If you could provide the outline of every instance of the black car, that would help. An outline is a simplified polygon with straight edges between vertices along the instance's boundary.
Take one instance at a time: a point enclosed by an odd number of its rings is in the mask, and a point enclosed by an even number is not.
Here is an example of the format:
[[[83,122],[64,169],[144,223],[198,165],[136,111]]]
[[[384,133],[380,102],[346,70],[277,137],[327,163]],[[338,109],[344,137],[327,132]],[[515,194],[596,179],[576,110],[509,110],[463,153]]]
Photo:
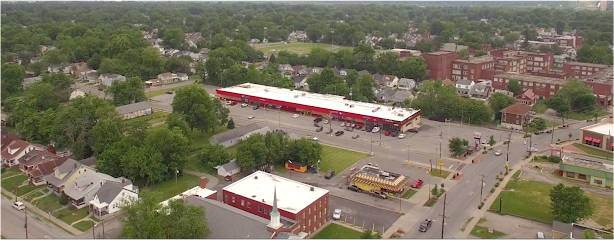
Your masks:
[[[420,233],[421,232],[426,232],[432,225],[433,220],[429,219],[424,220],[420,225],[419,228]]]
[[[418,133],[419,132],[419,128],[413,128],[409,130],[409,132],[414,133]]]
[[[323,131],[323,127],[321,126],[319,126],[316,130],[316,132],[320,132]]]
[[[391,134],[391,137],[398,137],[400,133],[401,132],[395,131],[394,130]]]
[[[317,123],[321,122],[323,119],[322,117],[318,117],[314,119],[314,122]]]
[[[312,173],[318,173],[318,170],[314,167],[313,166],[309,168],[308,171]]]
[[[355,185],[351,185],[347,187],[347,189],[355,192],[362,192],[362,190],[356,186]]]
[[[287,134],[287,132],[283,130],[279,129],[277,129],[273,131],[275,132],[273,133],[281,133],[285,135]]]
[[[331,170],[327,172],[325,176],[325,179],[330,179],[335,176],[335,171],[333,170]]]
[[[344,134],[344,131],[337,131],[336,133],[335,131],[335,136],[340,136]]]
[[[259,106],[255,106],[254,105],[253,110],[255,110],[259,109]]]

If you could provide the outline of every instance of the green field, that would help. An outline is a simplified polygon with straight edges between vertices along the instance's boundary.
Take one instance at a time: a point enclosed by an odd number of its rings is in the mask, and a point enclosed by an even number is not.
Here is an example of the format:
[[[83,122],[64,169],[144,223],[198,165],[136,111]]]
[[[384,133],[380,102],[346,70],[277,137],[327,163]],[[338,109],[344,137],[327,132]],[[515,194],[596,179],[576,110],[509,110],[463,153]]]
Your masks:
[[[34,192],[23,197],[24,200],[27,201],[32,201],[30,200],[44,195],[44,193],[40,191],[35,191],[37,192]]]
[[[10,177],[10,178],[2,180],[1,183],[2,188],[12,193],[13,193],[15,187],[23,184],[24,182],[28,180],[28,177],[24,175],[20,175],[18,176]]]
[[[268,44],[255,44],[254,47],[257,50],[261,50],[265,55],[270,51],[276,50],[278,51],[282,51],[284,50],[297,53],[308,53],[314,48],[319,47],[328,50],[337,51],[343,49],[352,49],[352,47],[334,45],[334,49],[331,44],[315,43],[291,43],[289,44],[274,44],[276,45]]]
[[[579,120],[595,119],[595,113],[582,113],[570,112],[566,117],[570,119]],[[608,112],[600,109],[600,110],[597,111],[597,117],[601,117],[612,114]]]
[[[362,234],[361,232],[354,230],[338,224],[332,223],[326,227],[320,232],[312,238],[315,239],[360,239]]]
[[[492,234],[488,232],[488,228],[487,228],[480,226],[475,226],[472,230],[470,234],[474,236],[483,239],[494,239],[502,237],[506,235],[506,234],[495,230],[494,229]]]
[[[89,213],[88,209],[89,208],[85,207],[77,210],[63,209],[56,212],[55,216],[66,223],[70,225],[71,224],[86,217]]]
[[[29,185],[23,186],[18,188],[17,193],[18,196],[22,196],[23,195],[31,192],[37,190],[46,188],[46,186],[45,185],[37,186],[31,184],[27,184]]]
[[[613,153],[611,152],[601,150],[589,147],[579,143],[574,143],[573,146],[579,149],[589,155],[595,156],[596,157],[605,158],[611,160],[612,160],[613,156]]]
[[[87,231],[88,230],[92,227],[92,221],[86,220],[87,221],[82,221],[73,225],[73,227],[74,227],[79,230],[83,232]]]
[[[50,195],[34,201],[31,203],[40,209],[46,212],[51,212],[56,210],[62,207],[62,206],[59,202],[59,197],[53,194],[50,194]]]
[[[326,172],[333,169],[336,173],[339,173],[346,169],[358,161],[369,156],[367,154],[325,145],[322,145],[323,149],[322,157],[322,161],[319,166],[321,172]]]
[[[412,189],[410,189],[406,191],[402,196],[402,198],[407,199],[411,198],[411,197],[417,193],[418,192]]]
[[[154,185],[149,187],[145,188],[145,190],[157,192],[160,195],[157,195],[155,201],[160,202],[164,201],[181,193],[187,190],[199,185],[199,177],[191,175],[184,174],[183,176],[178,176],[177,181],[174,178]]]
[[[179,90],[178,89],[190,86],[192,85],[190,84],[186,85],[185,85],[172,88],[163,89],[152,91],[148,91],[150,90],[146,88],[145,91],[147,97],[149,98],[154,97],[160,95],[166,94],[166,92]]]
[[[1,177],[2,179],[10,177],[16,175],[21,174],[21,171],[17,168],[4,168],[4,167],[1,169],[5,170],[1,173]]]

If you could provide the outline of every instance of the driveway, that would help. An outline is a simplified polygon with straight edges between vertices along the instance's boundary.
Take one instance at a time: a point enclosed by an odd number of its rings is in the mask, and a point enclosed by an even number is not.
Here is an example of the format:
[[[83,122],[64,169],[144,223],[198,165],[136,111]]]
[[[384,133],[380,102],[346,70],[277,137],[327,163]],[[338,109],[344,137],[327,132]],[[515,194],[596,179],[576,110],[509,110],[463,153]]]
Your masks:
[[[374,229],[379,232],[382,232],[382,228],[387,229],[401,216],[398,213],[373,207],[353,201],[333,196],[329,196],[329,210],[331,219],[335,209],[341,209],[342,212],[340,221],[344,222],[345,221],[351,224],[369,229]],[[367,194],[365,197],[369,197]]]

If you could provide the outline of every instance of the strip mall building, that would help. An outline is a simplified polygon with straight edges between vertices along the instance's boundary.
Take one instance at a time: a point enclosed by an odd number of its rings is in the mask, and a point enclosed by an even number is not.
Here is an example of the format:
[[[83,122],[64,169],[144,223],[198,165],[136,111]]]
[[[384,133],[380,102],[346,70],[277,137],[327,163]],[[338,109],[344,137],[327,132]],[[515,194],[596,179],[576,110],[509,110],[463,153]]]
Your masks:
[[[269,108],[280,108],[281,110],[300,113],[309,116],[321,116],[325,118],[355,123],[368,126],[377,125],[381,125],[382,130],[398,131],[405,132],[420,125],[420,110],[399,108],[369,103],[359,102],[345,99],[343,96],[313,93],[288,89],[272,87],[256,84],[247,83],[239,85],[216,90],[217,96],[223,99],[236,101]]]

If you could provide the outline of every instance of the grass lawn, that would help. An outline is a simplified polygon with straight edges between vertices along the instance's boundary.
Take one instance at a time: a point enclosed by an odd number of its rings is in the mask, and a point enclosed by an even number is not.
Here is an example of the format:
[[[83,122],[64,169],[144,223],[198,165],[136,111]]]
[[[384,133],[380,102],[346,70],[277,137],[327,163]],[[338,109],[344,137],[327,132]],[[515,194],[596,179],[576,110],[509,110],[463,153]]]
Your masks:
[[[548,108],[546,105],[544,100],[538,100],[536,104],[532,107],[532,111],[538,113],[542,114],[549,109]]]
[[[149,187],[145,188],[147,190],[154,191],[160,194],[155,197],[157,197],[154,201],[161,202],[177,195],[189,189],[199,185],[199,177],[191,175],[184,174],[183,176],[178,176],[177,182],[173,179],[168,180],[164,182],[159,183]]]
[[[502,213],[509,213],[549,222],[553,222],[553,217],[550,211],[551,202],[550,200],[549,193],[553,186],[553,185],[545,183],[533,181],[517,180],[519,181],[510,181],[506,186],[504,191],[498,196],[502,198]],[[490,207],[491,210],[499,211],[499,202],[497,199]],[[512,189],[514,191],[508,191]]]
[[[43,198],[35,200],[35,201],[31,203],[40,209],[46,212],[49,212],[54,211],[62,207],[62,206],[59,202],[59,197],[53,194],[51,194]]]
[[[2,168],[7,170],[1,173],[1,177],[2,179],[16,175],[20,174],[22,172],[17,168]]]
[[[516,171],[516,172],[512,177],[512,179],[517,179],[521,176],[522,172],[522,170],[520,170]]]
[[[234,158],[236,155],[238,148],[239,145],[238,144],[227,148],[226,149],[226,150],[230,156]]]
[[[595,118],[595,114],[594,112],[590,113],[582,113],[570,112],[567,117],[567,118],[577,120],[582,120],[593,119]],[[600,108],[597,112],[597,117],[600,117],[605,116],[610,114],[610,113],[601,109]]]
[[[1,186],[6,190],[12,193],[13,193],[15,186],[18,186],[23,184],[29,178],[25,175],[18,175],[20,176],[15,176],[1,181]]]
[[[604,158],[611,160],[612,160],[613,153],[611,152],[601,150],[589,147],[579,143],[573,143],[573,146],[579,149],[589,155],[592,155],[597,157]]]
[[[331,44],[315,43],[290,43],[292,44],[287,44],[263,45],[254,45],[255,50],[261,50],[266,55],[270,51],[274,50],[281,51],[286,50],[291,52],[300,53],[308,53],[314,48],[319,47],[328,50],[337,51],[343,49],[352,49],[351,47],[334,45],[334,49],[331,48]]]
[[[42,189],[47,187],[45,185],[37,186],[30,184],[19,188],[18,187],[17,194],[18,196],[22,196],[23,195],[31,192],[37,190]]]
[[[82,221],[73,225],[73,227],[74,227],[79,230],[83,232],[87,231],[88,230],[92,227],[92,221],[86,220],[87,221]]]
[[[449,175],[451,173],[447,171],[434,168],[430,171],[430,175],[432,176],[439,177],[446,179]]]
[[[322,160],[319,166],[321,172],[326,172],[333,169],[336,173],[339,173],[358,161],[369,156],[366,154],[348,150],[325,145],[322,145],[323,149]]]
[[[170,113],[163,111],[158,111],[153,111],[153,113],[149,115],[139,117],[131,119],[125,120],[124,119],[124,123],[128,124],[137,121],[141,121],[143,120],[148,122],[153,125],[153,124],[167,120],[166,119],[166,118]]]
[[[406,191],[402,196],[402,198],[407,199],[411,198],[413,195],[417,193],[418,192],[412,189],[410,189]]]
[[[320,232],[312,238],[315,239],[360,239],[362,234],[361,232],[354,230],[338,224],[332,223],[326,227]]]
[[[185,85],[173,88],[162,89],[154,91],[148,91],[150,90],[146,88],[145,91],[147,97],[149,98],[154,97],[160,95],[166,94],[166,92],[171,91],[175,91],[181,88],[188,87],[186,86],[191,86],[191,84],[187,84],[189,85]]]
[[[590,218],[603,227],[612,227],[613,222],[613,218],[612,213],[614,211],[613,207],[614,203],[612,196],[608,197],[601,195],[593,194],[588,191],[587,196],[592,199],[595,206],[595,210],[593,216]]]
[[[44,195],[44,193],[40,191],[36,191],[36,192],[29,194],[26,196],[22,198],[26,201],[30,201],[30,200]]]
[[[471,232],[471,235],[475,236],[482,239],[496,239],[505,236],[506,234],[495,230],[494,229],[492,234],[488,232],[488,228],[483,227],[479,226],[475,226]]]
[[[224,132],[228,130],[226,126],[220,126],[216,128],[214,132],[210,131],[203,133],[201,131],[195,130],[193,131],[191,136],[190,139],[191,146],[195,147],[199,147],[209,143],[210,138],[214,135],[217,134]],[[192,154],[194,153],[189,153]]]
[[[546,124],[546,129],[552,129],[553,126],[557,126],[561,124],[556,123],[546,119],[544,119]],[[523,130],[528,132],[530,133],[538,131],[533,127],[531,126],[527,126],[526,128],[525,126]]]
[[[88,208],[86,207],[84,208],[76,210],[64,209],[63,209],[57,212],[56,215],[58,218],[68,224],[71,224],[86,217],[89,213]]]

